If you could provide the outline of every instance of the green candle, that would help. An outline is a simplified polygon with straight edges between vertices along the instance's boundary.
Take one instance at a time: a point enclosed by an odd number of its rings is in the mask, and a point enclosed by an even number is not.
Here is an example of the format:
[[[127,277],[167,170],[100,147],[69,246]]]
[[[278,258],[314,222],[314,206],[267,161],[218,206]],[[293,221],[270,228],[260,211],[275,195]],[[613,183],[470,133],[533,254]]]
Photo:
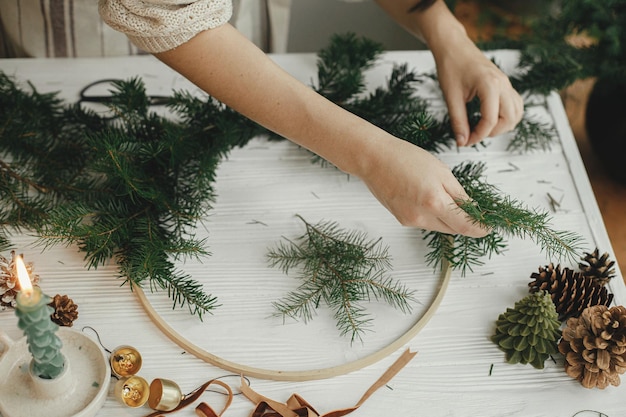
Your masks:
[[[49,318],[53,310],[48,304],[52,300],[37,287],[33,288],[25,266],[20,256],[16,260],[17,273],[20,284],[20,291],[16,299],[16,314],[18,318],[18,327],[23,330],[26,337],[29,350],[33,358],[32,371],[35,375],[45,379],[53,379],[60,375],[64,367],[64,358],[61,352],[62,342],[55,333],[59,327]]]

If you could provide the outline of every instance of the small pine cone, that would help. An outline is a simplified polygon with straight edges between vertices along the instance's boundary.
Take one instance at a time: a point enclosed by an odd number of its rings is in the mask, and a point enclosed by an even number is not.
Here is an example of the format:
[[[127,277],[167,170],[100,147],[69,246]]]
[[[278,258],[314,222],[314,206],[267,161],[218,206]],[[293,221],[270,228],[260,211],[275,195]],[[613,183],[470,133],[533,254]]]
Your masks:
[[[0,309],[4,309],[8,307],[14,308],[16,304],[16,298],[18,290],[18,283],[17,274],[15,266],[15,258],[22,255],[16,255],[15,251],[11,251],[11,259],[9,260],[3,256],[0,255]],[[25,264],[25,265],[31,279],[32,284],[35,286],[39,283],[39,276],[33,273],[34,268],[32,263]]]
[[[597,283],[591,278],[585,277],[580,273],[567,268],[561,269],[559,264],[555,268],[552,263],[544,268],[540,267],[538,273],[532,273],[530,277],[532,280],[529,284],[531,294],[538,291],[547,291],[550,295],[559,315],[559,320],[563,321],[570,317],[578,317],[586,307],[596,305],[602,305],[606,306],[610,305],[613,299],[613,294],[609,293],[605,287]]]
[[[506,312],[500,315],[496,323],[496,332],[490,339],[495,343],[505,352],[507,362],[512,364],[516,363],[529,364],[539,369],[543,369],[545,360],[558,351],[557,342],[560,337],[558,316],[553,303],[548,293],[542,291],[531,294],[516,303],[514,309],[508,308]]]
[[[565,356],[565,370],[568,375],[577,380],[586,388],[595,388],[603,389],[611,385],[616,386],[620,385],[620,374],[626,373],[626,308],[622,306],[607,307],[599,305],[590,307],[584,310],[580,317],[568,319],[558,346],[559,351]]]
[[[610,281],[615,275],[615,269],[612,267],[615,265],[615,261],[610,261],[608,253],[605,253],[601,256],[599,256],[599,251],[597,247],[592,253],[585,253],[585,255],[582,259],[583,263],[582,262],[578,265],[582,275],[592,278],[597,284],[604,285]]]
[[[78,317],[78,306],[66,295],[61,296],[57,293],[49,304],[54,310],[50,317],[52,321],[61,326],[72,327],[73,323]]]

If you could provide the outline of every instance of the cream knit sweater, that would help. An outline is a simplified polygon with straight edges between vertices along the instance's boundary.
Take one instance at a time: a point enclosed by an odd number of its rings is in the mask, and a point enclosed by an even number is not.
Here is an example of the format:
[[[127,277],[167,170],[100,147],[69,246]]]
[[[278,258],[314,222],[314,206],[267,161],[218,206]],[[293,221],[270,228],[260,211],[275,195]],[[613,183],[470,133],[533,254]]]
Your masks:
[[[131,41],[138,47],[148,52],[155,53],[172,49],[186,42],[202,31],[220,26],[230,19],[232,12],[232,5],[231,0],[99,0],[99,12],[104,21],[113,28],[126,34]]]

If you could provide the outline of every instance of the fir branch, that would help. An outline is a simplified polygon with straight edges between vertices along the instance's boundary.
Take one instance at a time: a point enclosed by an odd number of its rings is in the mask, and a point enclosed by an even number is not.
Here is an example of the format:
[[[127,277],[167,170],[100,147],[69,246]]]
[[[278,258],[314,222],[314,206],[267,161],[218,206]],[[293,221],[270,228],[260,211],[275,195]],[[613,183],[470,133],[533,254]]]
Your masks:
[[[407,64],[394,65],[386,84],[377,88],[370,94],[364,94],[365,89],[363,72],[372,65],[372,60],[378,55],[369,49],[370,55],[365,52],[361,59],[357,59],[352,55],[364,48],[365,39],[350,34],[343,36],[334,36],[327,47],[318,52],[318,86],[314,88],[322,95],[351,112],[394,135],[434,153],[441,152],[456,145],[449,115],[437,116],[429,109],[428,105],[419,95],[417,89],[424,79],[431,78],[437,82],[436,74],[421,74],[409,69]],[[544,149],[549,145],[553,131],[525,115],[517,130],[509,149],[512,151]],[[480,101],[476,96],[466,104],[469,125],[472,130],[481,120]],[[539,89],[543,87],[537,83],[533,86],[532,73],[527,73],[523,81],[514,78],[512,82],[518,82],[518,87]],[[314,156],[313,161],[324,163],[321,158]],[[522,63],[523,67],[527,69],[526,64]],[[483,143],[479,146],[487,146]]]
[[[331,37],[329,45],[318,52],[318,85],[316,91],[330,100],[341,105],[352,97],[363,92],[365,88],[364,76],[363,72],[374,65],[375,61],[383,50],[382,45],[366,38],[357,36],[353,33],[348,33],[344,35],[335,35]]]
[[[405,64],[394,66],[385,85],[377,88],[369,94],[363,94],[366,89],[364,71],[371,67],[382,50],[379,45],[370,43],[366,38],[358,37],[353,34],[332,36],[328,46],[318,52],[317,72],[318,85],[314,87],[317,92],[349,111],[396,136],[402,138],[434,152],[440,151],[454,143],[454,136],[447,120],[440,121],[427,111],[427,104],[417,93],[416,87],[428,76],[413,71]],[[320,158],[314,156],[312,160],[326,164]]]
[[[546,95],[556,90],[560,90],[572,84],[575,80],[588,76],[579,58],[581,52],[561,39],[543,43],[539,46],[528,46],[522,52],[519,65],[519,73],[510,77],[514,88],[518,91]]]
[[[0,150],[9,157],[0,165],[0,197],[3,203],[0,213],[0,225],[33,230],[38,234],[40,244],[46,246],[57,244],[76,245],[84,253],[88,268],[96,268],[111,259],[117,260],[120,276],[127,282],[140,285],[148,280],[151,289],[166,289],[176,306],[188,305],[192,313],[200,316],[216,306],[214,298],[203,291],[202,286],[189,277],[176,271],[171,260],[209,255],[205,240],[196,240],[192,232],[197,220],[208,213],[214,198],[213,185],[217,166],[234,146],[243,146],[263,129],[210,98],[204,101],[182,93],[175,94],[169,101],[172,117],[162,117],[151,111],[143,83],[137,78],[113,83],[108,104],[116,118],[111,119],[74,105],[65,106],[54,94],[40,94],[35,90],[25,92],[2,73],[0,80]],[[9,242],[8,235],[0,233],[0,243]]]
[[[515,87],[520,91],[530,91],[544,94],[567,87],[577,80],[593,77],[622,83],[626,73],[626,54],[624,50],[626,43],[626,33],[623,29],[626,25],[626,0],[608,0],[600,1],[578,0],[570,0],[561,4],[558,13],[544,15],[534,21],[530,33],[523,38],[520,67],[524,70],[512,80]],[[585,45],[576,45],[571,39],[588,39]]]
[[[529,117],[524,117],[516,127],[513,138],[507,147],[508,151],[530,152],[534,150],[550,150],[553,139],[558,136],[555,127],[549,124]]]
[[[351,334],[351,340],[362,339],[362,335],[371,320],[361,303],[372,299],[381,300],[406,313],[410,311],[410,303],[413,299],[413,292],[387,275],[391,265],[387,247],[381,247],[381,239],[368,240],[365,234],[359,231],[342,230],[335,222],[321,222],[315,225],[309,223],[298,215],[297,217],[305,224],[306,233],[293,241],[280,242],[275,249],[270,249],[267,256],[270,266],[281,268],[285,274],[294,268],[299,268],[298,277],[302,282],[298,288],[286,295],[283,299],[273,303],[279,315],[296,319],[301,318],[306,322],[312,319],[314,312],[322,301],[333,311],[337,327],[342,335]]]
[[[416,93],[416,85],[422,82],[422,77],[414,71],[410,71],[407,64],[394,65],[386,85],[377,88],[371,93],[365,96],[357,95],[345,100],[342,104],[347,110],[367,120],[371,123],[383,129],[392,133],[397,125],[402,123],[407,118],[411,118],[416,114],[426,111],[427,105]]]
[[[458,236],[451,240],[448,235],[437,232],[427,232],[424,237],[431,251],[426,258],[428,263],[436,267],[442,265],[442,259],[446,259],[454,269],[460,269],[463,275],[474,266],[483,264],[482,258],[502,253],[506,248],[505,237],[529,239],[537,243],[548,259],[561,258],[578,259],[583,241],[581,236],[573,232],[555,230],[550,224],[551,219],[547,212],[530,209],[518,201],[500,193],[496,187],[487,183],[481,178],[485,167],[483,163],[464,163],[454,168],[453,173],[468,193],[470,200],[460,202],[459,207],[467,213],[472,220],[492,230],[490,234],[481,238]]]
[[[439,128],[439,122],[431,115],[425,111],[415,114],[410,117],[406,117],[395,126],[394,131],[394,135],[403,139],[430,152],[435,153],[441,152],[450,147],[454,141],[453,135],[450,134],[452,130],[443,132]]]

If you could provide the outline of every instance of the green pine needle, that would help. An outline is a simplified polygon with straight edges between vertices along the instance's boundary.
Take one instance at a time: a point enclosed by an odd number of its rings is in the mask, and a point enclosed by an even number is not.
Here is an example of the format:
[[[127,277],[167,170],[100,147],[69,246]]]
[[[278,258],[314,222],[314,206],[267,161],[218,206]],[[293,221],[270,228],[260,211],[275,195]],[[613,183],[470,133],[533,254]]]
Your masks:
[[[557,134],[553,127],[546,123],[527,117],[522,119],[516,128],[512,139],[507,148],[508,151],[529,152],[536,150],[542,150],[546,151],[551,149],[551,145]]]
[[[342,35],[334,35],[331,39],[329,45],[318,52],[318,86],[316,90],[322,95],[335,102],[340,104],[345,102],[353,96],[362,93],[365,89],[364,70],[372,67],[383,50],[383,45],[363,37],[359,37],[352,33]]]
[[[472,220],[490,229],[492,233],[480,239],[457,235],[451,244],[448,235],[438,232],[429,232],[424,235],[431,251],[426,257],[428,263],[435,267],[440,267],[443,259],[447,260],[453,268],[458,269],[464,274],[474,266],[483,265],[483,258],[489,258],[495,254],[501,254],[506,248],[505,237],[512,237],[533,240],[550,259],[566,258],[570,260],[579,259],[584,238],[574,232],[556,230],[550,225],[551,219],[547,212],[530,209],[511,197],[504,195],[495,187],[483,181],[482,177],[485,167],[483,163],[464,163],[454,168],[453,172],[470,197],[470,200],[460,202],[459,207],[467,213]]]
[[[175,260],[208,255],[205,241],[195,239],[193,231],[197,221],[208,213],[214,198],[213,185],[218,165],[234,146],[241,146],[265,130],[210,98],[204,101],[179,92],[169,99],[172,117],[162,117],[153,112],[143,84],[138,78],[111,83],[109,108],[115,119],[72,105],[66,106],[54,95],[22,90],[6,75],[0,74],[0,147],[7,156],[0,169],[0,247],[9,244],[9,230],[29,229],[36,232],[42,245],[46,247],[59,243],[76,245],[84,253],[88,268],[96,268],[112,259],[117,261],[120,279],[140,286],[146,281],[153,290],[166,290],[175,306],[187,305],[192,313],[200,316],[216,307],[215,298],[205,292],[201,285],[175,268]]]
[[[300,216],[296,216],[306,225],[306,233],[293,241],[280,242],[276,248],[270,250],[267,256],[271,266],[281,268],[287,275],[294,267],[299,269],[297,276],[302,282],[299,287],[274,304],[278,315],[306,321],[311,320],[320,303],[324,302],[334,313],[337,327],[342,336],[350,334],[352,342],[362,339],[363,333],[372,320],[361,303],[373,300],[383,301],[405,313],[411,310],[410,302],[414,300],[412,292],[387,275],[392,263],[386,247],[381,246],[381,240],[368,240],[364,233],[357,231],[348,231],[341,229],[335,222],[321,222],[313,226]]]
[[[559,10],[555,13],[547,13],[535,20],[529,33],[523,37],[520,45],[521,55],[519,74],[512,81],[514,86],[521,92],[536,92],[544,94],[567,87],[577,80],[591,77],[618,82],[623,82],[626,72],[626,0],[570,0],[559,3]],[[585,45],[576,45],[569,40],[586,38],[590,41]]]

